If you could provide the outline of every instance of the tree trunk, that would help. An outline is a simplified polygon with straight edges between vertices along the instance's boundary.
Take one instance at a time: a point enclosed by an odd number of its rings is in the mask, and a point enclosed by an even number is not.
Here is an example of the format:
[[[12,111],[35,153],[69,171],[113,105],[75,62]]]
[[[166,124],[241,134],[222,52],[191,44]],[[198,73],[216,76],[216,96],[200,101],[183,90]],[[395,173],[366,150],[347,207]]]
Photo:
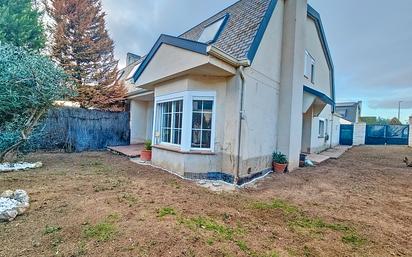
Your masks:
[[[17,150],[21,145],[27,141],[33,130],[36,125],[45,112],[45,109],[37,109],[32,112],[32,113],[30,117],[26,122],[21,132],[21,138],[17,142],[0,153],[0,163],[4,162],[5,159],[7,155]]]

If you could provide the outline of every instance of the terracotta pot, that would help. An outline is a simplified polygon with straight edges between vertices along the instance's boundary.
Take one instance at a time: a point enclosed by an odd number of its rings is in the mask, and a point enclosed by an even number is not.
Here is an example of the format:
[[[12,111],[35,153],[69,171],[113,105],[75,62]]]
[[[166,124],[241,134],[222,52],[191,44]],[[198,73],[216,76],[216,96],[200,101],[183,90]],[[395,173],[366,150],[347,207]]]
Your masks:
[[[287,165],[288,164],[281,164],[273,162],[272,164],[273,166],[273,170],[277,173],[284,173],[286,169]]]
[[[141,152],[140,159],[143,161],[151,161],[152,157],[152,151],[150,150],[142,150]]]

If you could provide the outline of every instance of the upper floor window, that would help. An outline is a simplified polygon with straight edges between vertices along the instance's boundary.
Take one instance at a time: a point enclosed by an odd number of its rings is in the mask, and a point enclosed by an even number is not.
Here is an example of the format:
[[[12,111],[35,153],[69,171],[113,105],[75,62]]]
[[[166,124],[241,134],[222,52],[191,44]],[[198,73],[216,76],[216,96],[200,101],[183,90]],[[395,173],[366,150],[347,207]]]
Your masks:
[[[226,18],[226,16],[205,27],[198,41],[204,43],[209,43],[216,40],[216,38],[218,35],[218,33],[224,22]]]
[[[315,60],[310,54],[308,51],[305,51],[305,59],[304,76],[307,78],[312,82],[310,83],[314,83],[315,69]]]

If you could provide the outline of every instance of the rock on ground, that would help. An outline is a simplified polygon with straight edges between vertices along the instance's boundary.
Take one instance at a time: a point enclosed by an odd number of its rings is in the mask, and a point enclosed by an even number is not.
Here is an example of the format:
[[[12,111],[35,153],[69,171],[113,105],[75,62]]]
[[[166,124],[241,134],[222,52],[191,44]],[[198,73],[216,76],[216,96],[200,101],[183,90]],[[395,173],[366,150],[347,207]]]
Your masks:
[[[44,165],[40,162],[32,163],[22,162],[18,162],[20,163],[0,163],[0,173],[3,172],[9,172],[23,170],[40,168]]]
[[[5,221],[10,221],[14,220],[17,216],[22,214],[26,211],[29,206],[29,197],[27,193],[23,190],[19,190],[14,191],[8,190],[3,192],[0,196],[0,222]]]

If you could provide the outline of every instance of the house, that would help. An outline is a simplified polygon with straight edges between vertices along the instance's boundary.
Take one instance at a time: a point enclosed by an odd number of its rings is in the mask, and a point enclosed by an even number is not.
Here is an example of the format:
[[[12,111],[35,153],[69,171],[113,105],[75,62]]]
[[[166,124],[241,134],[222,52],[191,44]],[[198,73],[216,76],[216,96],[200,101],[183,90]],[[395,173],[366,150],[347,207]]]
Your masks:
[[[334,69],[320,15],[304,0],[241,0],[179,36],[161,35],[148,54],[128,68],[132,88],[129,93],[131,121],[131,143],[141,143],[150,138],[153,143],[152,164],[189,178],[210,179],[221,179],[231,183],[241,184],[270,172],[272,152],[280,151],[289,157],[289,171],[298,167],[301,152],[316,152],[329,148],[332,144],[332,136],[339,127],[334,121]]]
[[[348,102],[336,103],[335,111],[342,116],[342,118],[352,123],[355,123],[360,122],[362,106],[362,101],[357,101],[359,102]]]

